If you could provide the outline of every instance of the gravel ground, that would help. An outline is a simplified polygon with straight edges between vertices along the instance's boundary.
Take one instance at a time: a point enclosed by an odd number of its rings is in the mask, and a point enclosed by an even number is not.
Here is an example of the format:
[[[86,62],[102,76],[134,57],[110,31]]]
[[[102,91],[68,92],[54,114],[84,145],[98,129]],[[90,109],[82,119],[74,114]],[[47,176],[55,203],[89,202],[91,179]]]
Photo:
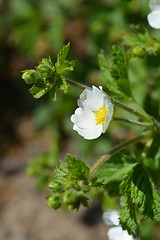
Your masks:
[[[81,208],[79,212],[62,212],[62,210],[52,211],[49,208],[45,207],[46,200],[45,199],[45,194],[41,194],[36,190],[35,181],[27,176],[23,173],[20,173],[13,176],[8,177],[1,175],[0,178],[0,193],[1,197],[0,204],[0,240],[64,240],[76,240],[102,240],[106,239],[106,232],[107,230],[105,225],[101,220],[93,226],[89,226],[85,224],[82,220],[87,213],[87,209]]]
[[[0,178],[0,240],[76,240],[105,240],[107,239],[106,235],[107,229],[101,218],[101,212],[95,208],[92,208],[92,212],[82,207],[78,212],[65,212],[61,210],[51,211],[49,208],[45,207],[46,202],[45,197],[46,194],[38,192],[35,180],[27,176],[25,172],[25,168],[30,157],[39,155],[43,151],[47,150],[51,141],[51,138],[47,136],[35,136],[34,134],[30,134],[21,145],[12,147],[1,161]]]

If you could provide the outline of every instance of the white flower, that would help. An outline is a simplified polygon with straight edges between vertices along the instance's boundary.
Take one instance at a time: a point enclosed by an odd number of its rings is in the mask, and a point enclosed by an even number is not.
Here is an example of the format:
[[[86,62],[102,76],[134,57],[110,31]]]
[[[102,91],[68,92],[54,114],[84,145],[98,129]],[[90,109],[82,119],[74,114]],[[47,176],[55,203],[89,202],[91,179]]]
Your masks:
[[[160,0],[150,0],[149,2],[150,10],[151,8],[151,12],[152,13],[148,14],[147,18],[150,25],[152,27],[156,29],[160,29]]]
[[[121,226],[116,226],[118,227],[113,227],[108,230],[108,236],[109,240],[134,240],[134,239],[131,235],[130,236],[126,230],[124,231]]]
[[[105,212],[104,211],[102,218],[103,216],[103,219],[106,224],[106,225],[111,226],[111,225],[115,225],[117,227],[113,227],[109,229],[107,234],[109,239],[110,240],[139,240],[139,238],[133,238],[133,236],[129,235],[127,231],[122,229],[121,225],[120,227],[119,218],[119,213],[115,210],[109,210]]]
[[[119,216],[118,211],[114,210],[110,209],[112,210],[109,210],[103,213],[102,217],[106,225],[111,226],[113,225],[118,226],[120,224],[119,221]]]
[[[92,86],[92,88],[88,87],[84,90],[80,96],[80,99],[77,100],[78,107],[75,112],[71,117],[71,120],[74,124],[73,129],[75,130],[82,136],[86,139],[94,139],[98,138],[101,134],[105,132],[111,120],[113,113],[113,105],[110,100],[109,96],[103,91],[102,92],[102,87],[96,88],[98,87]]]

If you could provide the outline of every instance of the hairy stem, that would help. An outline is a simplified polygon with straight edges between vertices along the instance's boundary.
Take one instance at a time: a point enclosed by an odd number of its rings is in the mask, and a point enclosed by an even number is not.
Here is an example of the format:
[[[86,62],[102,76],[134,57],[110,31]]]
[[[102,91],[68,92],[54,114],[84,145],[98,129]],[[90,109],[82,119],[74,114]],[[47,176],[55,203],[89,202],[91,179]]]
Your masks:
[[[148,140],[141,155],[139,161],[142,161],[146,156],[152,144],[153,140],[153,138],[152,138]]]
[[[81,89],[83,90],[87,87],[85,85],[78,83],[67,78],[66,77],[66,81],[71,85]]]
[[[93,166],[90,170],[90,174],[93,174],[95,170],[96,170],[107,160],[112,156],[118,152],[119,152],[130,145],[138,142],[142,140],[143,139],[151,137],[152,133],[152,131],[146,131],[148,132],[144,132],[136,137],[129,140],[123,142],[116,146],[106,154],[99,159]]]
[[[137,102],[134,98],[132,100],[137,109],[143,114],[141,115],[143,115],[147,118],[145,119],[149,118],[147,119],[151,118],[149,116],[145,111]]]
[[[152,123],[146,122],[142,122],[130,120],[122,118],[114,117],[113,118],[114,121],[118,121],[127,123],[140,126],[145,127],[151,127],[154,125]]]
[[[112,103],[117,106],[127,111],[141,119],[145,120],[143,121],[151,122],[151,118],[147,115],[147,117],[143,114],[138,111],[134,110],[136,109],[131,108],[128,106],[124,104],[113,98],[111,98]]]

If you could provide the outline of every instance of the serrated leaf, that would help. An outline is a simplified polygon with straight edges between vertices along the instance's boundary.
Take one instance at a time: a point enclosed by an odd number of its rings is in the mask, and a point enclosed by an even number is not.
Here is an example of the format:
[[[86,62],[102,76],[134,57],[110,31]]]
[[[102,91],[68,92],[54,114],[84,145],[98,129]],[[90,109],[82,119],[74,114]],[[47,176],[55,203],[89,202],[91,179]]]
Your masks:
[[[61,84],[59,88],[65,92],[63,93],[67,93],[67,92],[69,85],[63,76],[61,75],[60,77],[62,81],[61,80]]]
[[[153,55],[159,54],[160,50],[160,43],[159,41],[155,39],[150,36],[146,29],[143,29],[143,33],[139,32],[131,33],[125,36],[123,40],[123,43],[128,46],[131,47],[133,55],[135,55],[138,57],[144,57],[145,54],[155,54]]]
[[[54,209],[56,209],[62,205],[67,208],[71,210],[75,209],[79,209],[80,205],[85,205],[83,206],[88,207],[88,199],[86,196],[87,191],[89,190],[88,185],[88,181],[87,181],[90,175],[89,168],[79,159],[72,156],[68,154],[66,157],[66,162],[61,162],[61,163],[54,171],[51,181],[49,185],[51,192],[49,197],[48,198],[48,206]],[[60,199],[56,197],[60,195]],[[52,198],[51,196],[56,196]],[[82,183],[83,180],[83,185]]]
[[[42,77],[46,77],[51,75],[51,73],[55,71],[55,70],[54,66],[50,57],[46,58],[42,58],[42,59],[37,67],[35,67],[37,71],[41,76]]]
[[[108,69],[105,69],[105,71],[104,69],[102,73],[101,71],[101,79],[104,83],[107,88],[107,91],[109,95],[114,97],[119,100],[125,101],[126,100],[127,102],[128,98],[128,97],[125,96],[122,92],[118,90],[118,88],[111,75]]]
[[[68,60],[65,60],[59,64],[57,61],[56,65],[57,73],[61,75],[63,72],[68,71],[73,71],[74,69],[75,62],[73,61],[69,62]]]
[[[117,181],[122,179],[136,164],[137,163],[124,164],[106,163],[105,163],[98,169],[96,173],[97,179],[98,182],[102,182],[100,183],[106,184],[112,181]]]
[[[54,171],[53,177],[54,181],[55,179],[58,180],[64,180],[64,177],[68,175],[68,173],[67,164],[64,162],[60,161],[59,167],[58,165]]]
[[[134,218],[131,218],[131,217],[128,210],[126,209],[124,209],[120,211],[120,218],[119,216],[121,227],[124,229],[122,230],[127,230],[130,236],[131,235],[135,237],[139,236],[138,235],[138,226]]]
[[[106,58],[105,57],[104,52],[100,51],[102,52],[98,55],[99,63],[100,67],[102,71],[101,74],[101,79],[105,85],[103,86],[107,88],[107,92],[108,92],[110,96],[112,96],[117,99],[123,101],[128,101],[128,94],[131,95],[129,84],[128,75],[128,60],[126,56],[126,61],[124,58],[123,54],[119,54],[120,50],[121,49],[126,55],[127,56],[127,55],[121,46],[118,45],[120,49],[119,49],[117,55],[119,56],[117,57],[115,56],[117,50],[115,49],[117,45],[116,45],[113,50],[112,61],[111,63],[107,62]],[[129,87],[127,90],[125,89],[128,87]],[[126,85],[126,87],[124,86],[122,85]],[[127,96],[126,94],[127,91]],[[124,70],[125,68],[125,72]]]
[[[78,158],[76,158],[72,156],[69,154],[67,154],[66,159],[65,159],[68,164],[68,168],[70,175],[71,173],[72,178],[82,180],[86,180],[88,179],[90,175],[90,171],[88,167],[86,166],[84,162],[83,162]]]
[[[132,33],[128,35],[127,35],[123,38],[123,42],[125,45],[132,46],[139,45],[139,46],[143,45],[142,46],[146,45],[148,37],[148,35],[139,33],[135,34],[137,33]]]
[[[160,220],[160,197],[157,192],[154,184],[152,180],[146,171],[141,164],[136,165],[134,168],[123,181],[121,185],[121,193],[125,195],[126,199],[126,203],[131,215],[132,215],[135,205],[137,206],[139,211],[145,216],[147,216],[154,220]]]
[[[137,163],[134,157],[132,156],[127,156],[120,152],[114,155],[105,163],[96,171],[95,176],[97,176],[98,179],[96,180],[99,182],[103,182],[101,183],[106,184],[112,181],[117,181],[122,179]]]
[[[113,46],[112,60],[112,64],[110,70],[112,78],[114,79],[117,85],[119,90],[124,94],[129,97],[133,97],[132,96],[130,88],[129,80],[128,75],[128,54],[121,45],[117,45]]]
[[[63,47],[58,54],[57,59],[58,65],[65,60],[69,51],[70,47],[70,43],[66,44],[68,45],[63,46]]]
[[[60,51],[58,55],[56,64],[55,65],[57,73],[61,76],[62,76],[62,73],[68,71],[73,71],[75,63],[76,62],[72,61],[71,62],[67,60],[66,59],[67,55],[70,48],[70,43],[69,43],[63,47]]]
[[[29,91],[32,93],[33,97],[37,99],[41,97],[46,94],[49,90],[49,88],[47,87],[42,89],[37,87],[34,85]]]
[[[66,58],[70,47],[69,43],[63,47],[60,51],[57,58],[57,61],[54,66],[50,57],[42,59],[42,60],[36,68],[36,72],[35,70],[27,70],[23,71],[23,73],[22,77],[28,84],[35,83],[31,89],[30,90],[30,91],[33,95],[35,98],[39,98],[46,94],[49,90],[50,94],[50,99],[55,100],[56,100],[56,91],[58,88],[66,93],[68,89],[68,84],[65,78],[62,74],[67,71],[73,71],[75,62],[73,61],[69,62]]]

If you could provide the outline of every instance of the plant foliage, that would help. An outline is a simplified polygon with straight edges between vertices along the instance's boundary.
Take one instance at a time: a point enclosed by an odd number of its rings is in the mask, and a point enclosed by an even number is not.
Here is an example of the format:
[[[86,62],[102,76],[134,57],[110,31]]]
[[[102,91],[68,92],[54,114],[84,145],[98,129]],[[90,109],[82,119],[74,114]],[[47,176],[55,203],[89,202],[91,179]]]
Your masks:
[[[33,84],[33,85],[30,90],[34,98],[39,98],[46,94],[48,92],[49,92],[49,96],[51,100],[56,100],[56,93],[57,89],[63,90],[66,94],[69,85],[68,85],[66,80],[64,76],[64,72],[69,71],[73,71],[74,67],[74,61],[69,62],[71,61],[66,60],[67,55],[70,47],[70,43],[69,43],[63,47],[60,51],[57,58],[57,61],[54,66],[50,57],[48,58],[43,59],[35,69],[36,70],[24,70],[23,73],[22,77],[26,82],[28,84]]]
[[[76,209],[78,210],[81,204],[85,206],[86,207],[88,207],[88,198],[85,196],[87,191],[89,190],[88,186],[88,182],[90,174],[89,169],[81,160],[72,156],[68,154],[66,157],[65,162],[61,161],[61,165],[57,166],[53,174],[52,180],[50,182],[49,187],[51,191],[50,195],[47,197],[48,201],[47,206],[52,207],[50,208],[56,209],[63,205],[68,208],[74,210],[72,209]]]

